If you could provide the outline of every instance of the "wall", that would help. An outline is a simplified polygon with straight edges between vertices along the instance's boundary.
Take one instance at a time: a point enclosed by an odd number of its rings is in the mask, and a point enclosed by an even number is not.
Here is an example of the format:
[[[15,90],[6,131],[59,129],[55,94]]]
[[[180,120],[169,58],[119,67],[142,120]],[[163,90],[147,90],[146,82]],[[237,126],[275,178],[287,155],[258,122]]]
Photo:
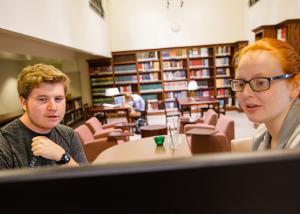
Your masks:
[[[98,16],[95,12],[89,5],[89,0],[28,0],[24,1],[16,0],[0,0],[0,28],[52,42],[98,55],[103,56],[110,56],[110,53],[107,21]],[[105,10],[107,0],[104,1]]]
[[[168,9],[166,0],[109,0],[110,24],[109,22],[111,45],[112,51],[116,51],[167,47],[197,45],[202,44],[225,43],[246,39],[243,24],[244,22],[243,17],[244,12],[243,1],[239,0],[184,0],[184,5],[180,9],[180,1],[176,0],[169,0],[170,4]],[[182,28],[177,32],[172,32],[171,25],[175,22],[179,23]]]
[[[288,19],[293,19],[300,18],[300,0],[261,0],[249,8],[248,5],[248,0],[244,0],[245,18],[245,25],[244,23],[245,32],[247,32],[247,38],[250,42],[254,42],[254,34],[252,30],[262,25],[270,25],[277,24]]]

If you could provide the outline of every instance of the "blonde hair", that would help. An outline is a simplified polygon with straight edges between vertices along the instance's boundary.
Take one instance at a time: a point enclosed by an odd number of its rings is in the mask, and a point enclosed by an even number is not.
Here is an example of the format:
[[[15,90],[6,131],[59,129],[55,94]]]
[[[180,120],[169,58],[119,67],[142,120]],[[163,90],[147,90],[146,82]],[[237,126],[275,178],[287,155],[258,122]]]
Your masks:
[[[25,67],[21,72],[18,77],[17,89],[18,91],[19,96],[24,98],[27,99],[33,89],[37,87],[43,82],[52,84],[55,83],[63,83],[64,87],[65,93],[66,94],[69,88],[70,80],[68,76],[64,74],[64,73],[53,66],[51,65],[39,64],[35,64],[37,65],[29,66]]]
[[[275,39],[269,38],[264,38],[252,44],[247,46],[240,51],[241,52],[236,53],[233,59],[233,66],[234,66],[236,70],[239,64],[239,63],[243,57],[247,54],[252,52],[261,50],[262,51],[267,51],[274,55],[279,61],[283,70],[284,73],[293,73],[297,74],[297,79],[300,79],[300,58],[298,54],[293,47],[286,42]]]

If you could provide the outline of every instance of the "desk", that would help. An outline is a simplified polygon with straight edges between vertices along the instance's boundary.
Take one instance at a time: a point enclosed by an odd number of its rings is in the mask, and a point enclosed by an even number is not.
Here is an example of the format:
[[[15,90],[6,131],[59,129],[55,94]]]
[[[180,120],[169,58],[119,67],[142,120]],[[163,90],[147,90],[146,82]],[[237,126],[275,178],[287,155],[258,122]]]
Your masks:
[[[122,107],[118,106],[114,107],[95,106],[90,108],[89,109],[89,110],[91,113],[104,112],[105,116],[107,114],[105,113],[120,111],[124,111],[126,114],[127,122],[130,122],[130,118],[129,115],[131,108],[129,107]]]
[[[200,105],[207,105],[211,104],[215,107],[216,105],[217,109],[218,117],[220,114],[220,103],[218,99],[210,97],[206,97],[202,96],[200,97],[195,97],[194,99],[188,98],[190,97],[185,97],[177,98],[178,102],[178,103],[180,106],[184,106],[188,107]],[[180,111],[182,112],[181,108]]]
[[[155,144],[154,137],[150,137],[137,140],[131,141],[111,147],[100,153],[93,163],[94,164],[99,164],[118,163],[123,162],[144,161],[164,159],[170,159],[177,158],[190,157],[192,156],[184,134],[180,134],[179,139],[181,141],[181,145],[177,149],[173,150],[169,148],[169,141],[168,136],[165,137],[165,141],[163,146],[158,146]]]

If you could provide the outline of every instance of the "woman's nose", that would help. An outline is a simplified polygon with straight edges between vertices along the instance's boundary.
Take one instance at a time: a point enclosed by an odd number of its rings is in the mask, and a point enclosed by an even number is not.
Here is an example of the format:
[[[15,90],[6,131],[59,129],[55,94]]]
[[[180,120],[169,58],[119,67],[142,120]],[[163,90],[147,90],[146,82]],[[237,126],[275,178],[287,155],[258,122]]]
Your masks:
[[[248,96],[248,95],[252,95],[253,93],[253,92],[252,88],[251,88],[249,83],[246,83],[243,91],[242,94]]]

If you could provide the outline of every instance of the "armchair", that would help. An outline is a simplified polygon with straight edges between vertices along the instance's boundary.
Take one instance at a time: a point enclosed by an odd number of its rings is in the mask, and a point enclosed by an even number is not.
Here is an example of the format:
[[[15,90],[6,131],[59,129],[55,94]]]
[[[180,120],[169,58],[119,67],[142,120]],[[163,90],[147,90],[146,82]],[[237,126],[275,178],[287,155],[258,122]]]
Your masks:
[[[229,141],[227,140],[226,136],[222,133],[212,129],[203,129],[195,128],[188,131],[187,134],[192,135],[188,138],[188,142],[191,152],[194,154],[205,153],[224,152],[228,152],[231,150]]]
[[[114,131],[121,131],[123,130],[114,128],[115,125],[121,123],[119,122],[108,123],[103,125],[102,124],[96,117],[92,117],[85,122],[85,123],[90,130],[93,135],[95,139],[102,138],[108,137],[107,136],[107,134]]]
[[[216,126],[211,125],[203,123],[201,124],[191,124],[185,125],[184,129],[184,133],[185,133],[189,130],[194,128],[203,129],[210,129],[218,131],[224,134],[226,137],[229,143],[234,139],[234,123],[233,119],[230,118],[222,114],[221,114],[217,122]]]
[[[191,118],[181,118],[180,121],[180,127],[179,131],[180,133],[184,133],[184,129],[185,125],[190,124],[206,124],[216,126],[218,118],[218,114],[212,109],[210,109],[204,113],[204,117],[196,119],[197,120],[192,121]]]
[[[83,124],[79,126],[74,130],[79,137],[85,153],[86,157],[90,164],[91,163],[92,163],[99,154],[105,150],[110,147],[124,142],[119,140],[118,141],[107,139],[109,138],[94,139],[94,137],[92,133],[88,127],[84,124]]]

